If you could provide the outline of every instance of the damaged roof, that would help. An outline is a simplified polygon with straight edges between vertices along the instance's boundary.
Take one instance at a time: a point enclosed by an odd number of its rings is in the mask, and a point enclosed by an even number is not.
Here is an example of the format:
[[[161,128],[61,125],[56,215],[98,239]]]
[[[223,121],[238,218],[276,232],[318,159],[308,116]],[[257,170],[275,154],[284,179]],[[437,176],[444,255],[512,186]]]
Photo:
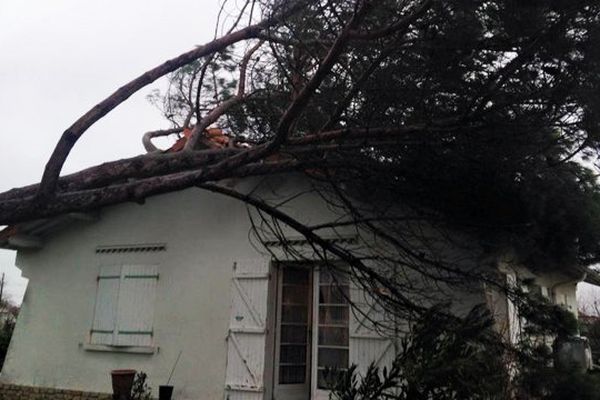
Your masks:
[[[97,220],[96,214],[84,213],[68,213],[56,217],[25,222],[7,227],[0,231],[0,248],[5,249],[16,250],[29,248],[30,249],[41,248],[46,238],[51,234],[65,228],[72,223],[80,221],[91,222]]]

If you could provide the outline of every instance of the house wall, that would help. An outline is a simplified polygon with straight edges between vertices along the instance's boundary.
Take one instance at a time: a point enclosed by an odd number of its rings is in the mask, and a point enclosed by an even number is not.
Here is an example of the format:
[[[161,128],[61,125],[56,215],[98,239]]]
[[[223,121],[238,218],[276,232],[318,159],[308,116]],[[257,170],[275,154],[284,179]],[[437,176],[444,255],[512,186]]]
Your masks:
[[[576,292],[578,283],[584,277],[569,277],[558,272],[534,273],[518,262],[514,254],[509,252],[498,258],[498,270],[500,277],[508,287],[520,284],[525,278],[541,288],[541,294],[551,302],[561,306],[572,313],[577,319],[578,313],[578,306]],[[512,343],[519,342],[522,329],[522,321],[515,306],[499,288],[488,286],[486,290],[487,303],[495,318],[496,329],[508,340]],[[553,339],[549,338],[547,343],[551,344]]]
[[[561,305],[578,317],[578,305],[576,293],[577,289],[577,285],[580,281],[580,279],[570,278],[560,274],[552,274],[540,277],[536,280],[541,285],[545,286],[548,290],[548,297],[556,304]]]
[[[102,211],[98,222],[75,225],[51,237],[42,249],[34,251],[19,251],[17,264],[30,281],[1,377],[2,381],[13,384],[102,392],[111,392],[110,369],[132,368],[146,372],[156,395],[158,384],[166,384],[171,368],[181,350],[181,357],[172,380],[176,399],[223,398],[226,361],[226,338],[230,315],[230,288],[233,262],[245,259],[263,257],[249,242],[250,223],[245,205],[238,201],[197,189],[189,190],[151,198],[144,205],[122,204]],[[93,317],[99,264],[114,256],[99,256],[94,252],[98,246],[165,242],[168,251],[154,254],[126,255],[130,261],[158,260],[160,266],[154,320],[154,343],[158,350],[153,354],[137,354],[89,351],[86,347]],[[332,212],[306,196],[290,208],[293,214],[302,216],[305,221],[323,221]],[[263,191],[282,190],[282,183],[275,180]],[[253,187],[253,182],[245,181],[239,190]],[[285,182],[302,191],[301,185],[291,184],[289,176]]]
[[[251,224],[246,206],[239,201],[198,189],[189,189],[185,191],[149,198],[144,205],[124,204],[108,208],[100,212],[99,220],[93,223],[78,223],[47,238],[41,250],[18,251],[17,263],[29,283],[0,380],[6,383],[39,387],[64,388],[89,392],[111,392],[110,370],[133,368],[147,373],[155,395],[159,384],[165,384],[175,361],[181,351],[181,356],[171,383],[175,386],[175,399],[223,399],[227,354],[227,336],[230,320],[230,289],[234,262],[251,259],[267,259],[266,254],[261,254],[249,239]],[[153,343],[157,350],[151,354],[139,354],[91,351],[88,346],[94,311],[99,265],[113,262],[143,263],[156,262],[160,265],[156,296]],[[305,193],[283,206],[283,210],[307,224],[324,223],[340,216],[317,195],[310,192],[310,184],[304,179],[287,176],[282,178],[272,178],[261,186],[260,193],[264,198],[278,199],[283,194]],[[482,288],[461,291],[438,284],[435,291],[446,299],[455,296],[455,310],[460,313],[467,312],[473,305],[486,302]],[[166,243],[166,252],[99,255],[95,252],[98,246],[146,244]],[[236,190],[252,190],[259,180],[245,180],[236,184]],[[347,232],[336,232],[342,235],[356,235],[349,227]],[[283,228],[292,236],[300,235]],[[432,293],[431,302],[437,301]]]
[[[536,273],[531,271],[514,261],[514,256],[508,254],[500,263],[499,270],[504,273],[513,274],[521,280],[526,279],[532,279],[534,283],[542,288],[542,294],[555,304],[560,305],[571,312],[577,317],[578,307],[576,293],[577,285],[584,277],[570,276],[558,272]]]

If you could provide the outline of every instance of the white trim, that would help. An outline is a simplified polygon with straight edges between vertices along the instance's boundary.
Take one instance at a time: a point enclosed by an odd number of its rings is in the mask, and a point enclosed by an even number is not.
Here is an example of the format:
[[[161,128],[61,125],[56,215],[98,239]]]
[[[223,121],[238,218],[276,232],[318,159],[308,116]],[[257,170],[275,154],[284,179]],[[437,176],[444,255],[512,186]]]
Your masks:
[[[245,392],[253,392],[260,393],[264,392],[264,388],[262,387],[257,387],[238,385],[233,385],[227,384],[226,386],[226,390],[232,391]]]
[[[152,346],[115,346],[96,344],[84,343],[82,346],[85,351],[100,352],[112,352],[123,353],[146,354],[153,354],[158,352],[158,347]]]
[[[306,246],[310,245],[310,241],[303,236],[286,236],[285,241],[280,240],[275,238],[268,238],[264,241],[264,245],[269,248],[275,247],[290,246],[294,247],[299,246]],[[358,235],[352,235],[321,235],[322,238],[329,243],[334,244],[339,244],[343,243],[350,244],[358,244]]]
[[[266,328],[260,327],[247,327],[240,326],[236,327],[232,327],[230,328],[230,332],[235,333],[240,333],[259,334],[266,334],[267,332]]]

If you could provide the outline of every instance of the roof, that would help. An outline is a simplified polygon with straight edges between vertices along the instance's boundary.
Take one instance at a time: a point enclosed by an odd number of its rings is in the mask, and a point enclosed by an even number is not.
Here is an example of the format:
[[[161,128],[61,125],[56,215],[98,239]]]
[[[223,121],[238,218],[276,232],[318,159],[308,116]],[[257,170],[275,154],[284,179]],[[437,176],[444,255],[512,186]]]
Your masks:
[[[590,268],[584,268],[585,270],[586,275],[583,281],[590,284],[597,286],[600,286],[600,273]]]
[[[43,239],[50,234],[59,230],[76,221],[90,221],[97,218],[91,214],[85,213],[68,213],[56,217],[25,222],[7,227],[0,231],[0,248],[16,250],[26,248],[40,248],[43,244]],[[207,128],[205,131],[205,139],[203,143],[206,147],[213,148],[223,148],[233,145],[236,147],[247,147],[246,144],[235,143],[226,135],[225,131],[219,128]],[[183,135],[168,149],[164,151],[169,153],[182,151],[192,132],[191,128],[187,128],[183,130]]]
[[[15,250],[28,248],[33,249],[42,247],[45,238],[51,234],[62,229],[75,222],[80,221],[84,221],[91,222],[97,220],[96,214],[82,213],[68,213],[52,218],[35,220],[6,227],[0,233],[0,248]]]

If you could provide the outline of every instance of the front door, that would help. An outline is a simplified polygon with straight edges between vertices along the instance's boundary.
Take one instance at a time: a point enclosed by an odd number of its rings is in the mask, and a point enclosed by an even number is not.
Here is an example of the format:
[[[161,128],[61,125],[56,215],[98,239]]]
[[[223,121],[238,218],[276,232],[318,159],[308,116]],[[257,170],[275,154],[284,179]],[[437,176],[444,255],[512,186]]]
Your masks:
[[[274,386],[273,394],[275,400],[306,400],[310,399],[311,371],[311,354],[312,296],[312,274],[309,268],[297,266],[286,266],[279,269],[278,280],[278,294],[276,338],[275,343],[275,373],[273,378]]]
[[[273,383],[273,396],[275,400],[296,400],[327,399],[331,382],[335,379],[335,371],[348,369],[349,341],[349,306],[348,302],[349,290],[349,283],[346,275],[332,273],[326,270],[291,264],[280,266],[278,276],[276,334],[274,353],[275,357]]]

